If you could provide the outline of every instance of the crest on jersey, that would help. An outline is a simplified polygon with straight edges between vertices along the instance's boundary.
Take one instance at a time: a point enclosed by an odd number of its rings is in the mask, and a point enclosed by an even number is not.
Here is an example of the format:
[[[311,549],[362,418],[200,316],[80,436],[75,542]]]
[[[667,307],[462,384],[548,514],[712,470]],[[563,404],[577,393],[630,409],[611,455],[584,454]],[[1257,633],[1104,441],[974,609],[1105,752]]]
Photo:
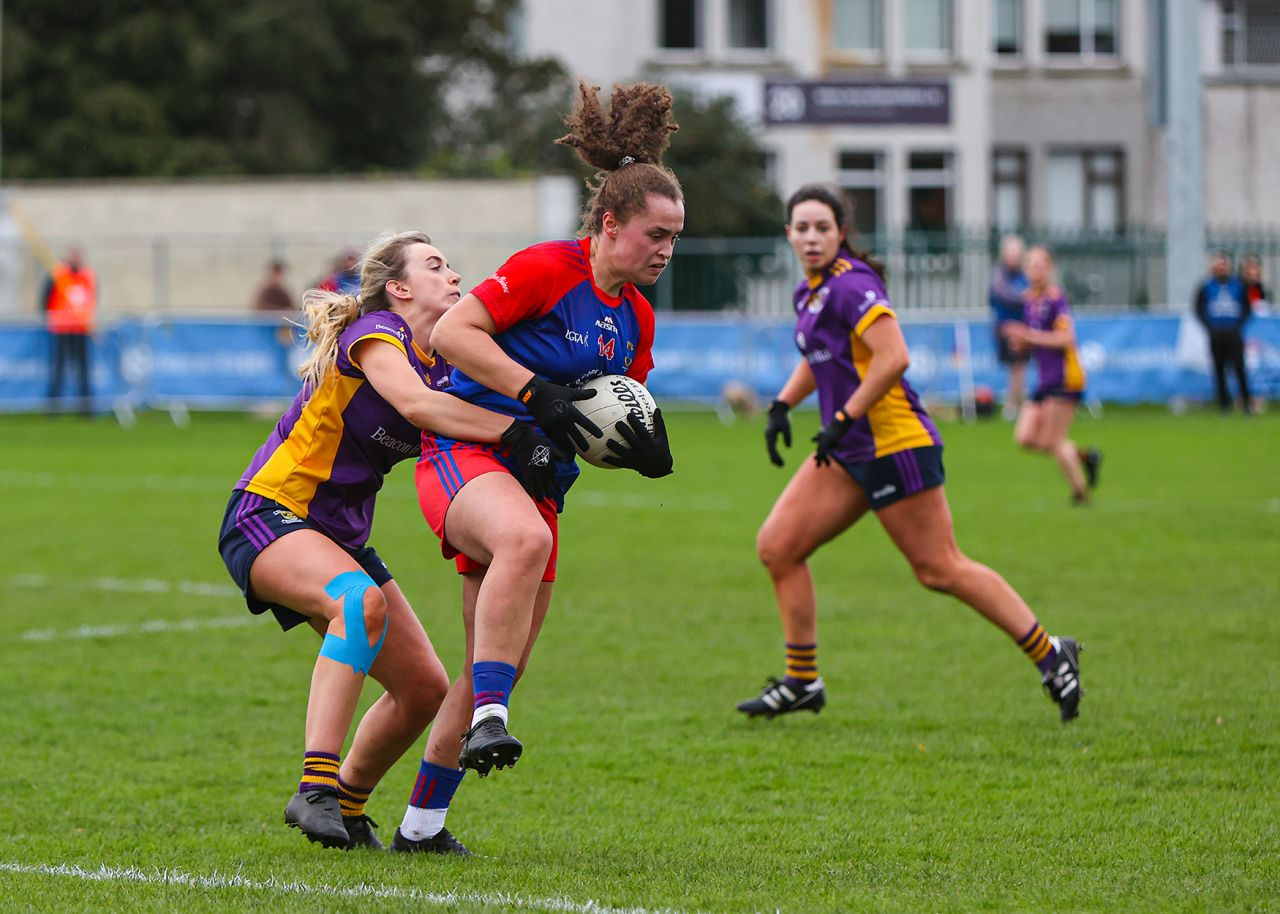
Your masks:
[[[812,292],[805,304],[805,308],[811,313],[816,313],[821,311],[830,293],[829,287],[824,286]]]

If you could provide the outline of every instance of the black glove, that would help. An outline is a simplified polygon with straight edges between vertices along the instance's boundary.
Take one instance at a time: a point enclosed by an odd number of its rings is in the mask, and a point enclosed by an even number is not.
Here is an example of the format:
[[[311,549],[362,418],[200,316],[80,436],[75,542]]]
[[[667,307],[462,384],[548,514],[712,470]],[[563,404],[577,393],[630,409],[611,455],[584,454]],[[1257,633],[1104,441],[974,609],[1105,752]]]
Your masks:
[[[578,426],[597,437],[603,437],[603,431],[573,405],[574,401],[588,399],[596,395],[596,390],[583,390],[555,384],[535,374],[517,396],[517,400],[526,407],[534,420],[551,439],[565,449],[576,446],[578,450],[585,450],[587,442]]]
[[[830,424],[822,428],[812,439],[817,445],[814,459],[819,466],[826,466],[831,460],[831,453],[838,444],[841,438],[847,433],[854,423],[842,410],[837,410]]]
[[[653,418],[654,430],[651,435],[642,420],[634,415],[628,415],[627,421],[618,421],[614,427],[630,447],[624,446],[611,439],[606,442],[606,447],[615,454],[603,457],[603,461],[621,468],[632,469],[648,478],[659,478],[673,473],[673,460],[661,411],[656,409]]]
[[[530,496],[537,502],[558,494],[555,463],[559,459],[565,459],[563,454],[550,439],[532,423],[516,419],[501,436],[500,443],[508,449],[519,470],[517,477]]]
[[[764,433],[768,452],[771,462],[776,466],[784,466],[784,461],[777,448],[777,439],[781,435],[784,443],[789,449],[792,445],[792,435],[789,417],[790,405],[780,400],[774,400],[768,411],[768,418],[766,428]]]

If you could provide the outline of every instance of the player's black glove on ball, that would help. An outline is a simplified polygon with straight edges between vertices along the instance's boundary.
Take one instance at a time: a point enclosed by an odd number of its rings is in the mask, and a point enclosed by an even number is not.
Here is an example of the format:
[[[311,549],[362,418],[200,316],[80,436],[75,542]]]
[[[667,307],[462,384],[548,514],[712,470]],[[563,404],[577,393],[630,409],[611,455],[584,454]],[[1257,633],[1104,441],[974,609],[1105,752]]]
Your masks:
[[[821,429],[817,435],[812,439],[816,445],[815,460],[818,465],[825,466],[832,460],[831,453],[836,447],[841,439],[853,425],[854,421],[846,416],[843,411],[837,411],[830,424]]]
[[[534,420],[551,439],[566,450],[576,446],[580,450],[586,449],[587,444],[582,429],[598,438],[603,436],[602,430],[573,405],[575,401],[588,399],[596,395],[596,390],[583,390],[556,384],[538,376],[534,375],[517,396],[518,401],[527,408]]]
[[[604,462],[623,468],[632,469],[649,478],[659,478],[673,473],[673,460],[661,410],[656,409],[653,418],[654,430],[651,435],[642,420],[634,415],[629,415],[626,421],[616,422],[615,428],[629,446],[624,446],[611,439],[606,443],[606,447],[618,456],[606,456],[602,458]]]
[[[546,435],[530,422],[516,419],[501,436],[500,443],[511,452],[511,456],[518,468],[517,477],[530,496],[537,501],[557,495],[557,485],[555,464],[557,460],[565,459],[565,455]]]
[[[790,405],[780,400],[774,400],[768,411],[768,418],[766,428],[764,433],[768,452],[771,462],[776,466],[784,466],[784,461],[777,448],[777,440],[780,435],[786,447],[790,448],[792,444],[792,434],[789,416]]]

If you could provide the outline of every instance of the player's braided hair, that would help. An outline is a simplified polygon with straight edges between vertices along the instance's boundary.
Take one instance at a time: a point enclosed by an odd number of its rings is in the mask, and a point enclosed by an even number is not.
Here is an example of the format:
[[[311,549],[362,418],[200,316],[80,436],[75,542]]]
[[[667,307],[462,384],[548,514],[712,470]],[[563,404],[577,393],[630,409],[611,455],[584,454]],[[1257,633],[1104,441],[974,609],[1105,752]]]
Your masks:
[[[361,315],[379,310],[391,310],[394,304],[386,295],[386,282],[404,278],[407,248],[414,243],[432,244],[430,237],[422,231],[382,234],[371,243],[360,262],[361,289],[358,297],[330,290],[310,289],[303,296],[304,327],[311,352],[298,370],[310,395],[315,391],[336,362],[338,340],[342,332]]]
[[[682,189],[675,175],[661,163],[661,158],[678,126],[671,119],[672,97],[665,87],[646,83],[614,86],[607,114],[599,98],[600,88],[580,81],[574,111],[564,119],[571,132],[555,142],[574,147],[582,161],[601,170],[587,182],[589,196],[582,213],[583,234],[596,235],[602,231],[604,214],[611,211],[621,224],[644,209],[648,196],[653,193],[677,202],[683,200]]]
[[[853,202],[844,191],[834,185],[822,183],[812,183],[801,186],[789,199],[786,207],[788,225],[791,220],[791,215],[795,207],[805,201],[815,201],[824,204],[832,210],[837,226],[846,232],[846,237],[841,246],[851,256],[865,263],[884,280],[886,276],[886,269],[884,263],[875,257],[870,251],[853,247],[848,239],[848,232],[851,228],[854,208]]]

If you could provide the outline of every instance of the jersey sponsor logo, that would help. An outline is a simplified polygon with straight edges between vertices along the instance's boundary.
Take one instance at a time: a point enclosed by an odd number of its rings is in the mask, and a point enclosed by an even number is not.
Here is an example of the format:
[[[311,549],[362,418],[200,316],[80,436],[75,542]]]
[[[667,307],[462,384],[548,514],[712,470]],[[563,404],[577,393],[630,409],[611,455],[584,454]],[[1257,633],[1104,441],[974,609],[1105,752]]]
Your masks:
[[[302,523],[302,519],[293,512],[288,510],[274,510],[272,513],[280,518],[280,523],[288,525]]]
[[[598,335],[598,343],[599,355],[603,358],[610,360],[614,359],[615,351],[616,339],[610,339],[606,342],[603,335]]]
[[[398,338],[403,341],[405,336],[403,328],[396,328],[379,323],[375,323],[374,331],[379,330],[395,335]]]
[[[806,353],[805,357],[810,364],[821,364],[833,359],[833,354],[829,349],[823,348]]]
[[[897,492],[897,487],[892,484],[888,484],[870,493],[873,499],[882,499]]]
[[[502,289],[505,295],[510,293],[509,283],[507,279],[503,274],[494,273],[491,277]]]
[[[600,319],[595,322],[595,326],[601,329],[606,330],[615,334],[620,333],[611,316],[606,314]]]
[[[377,430],[370,436],[372,440],[393,451],[404,454],[416,453],[419,449],[419,444],[404,441],[396,438],[388,433],[383,427],[379,426]]]
[[[568,328],[565,333],[565,339],[576,344],[584,346],[589,346],[589,340],[586,334]]]

